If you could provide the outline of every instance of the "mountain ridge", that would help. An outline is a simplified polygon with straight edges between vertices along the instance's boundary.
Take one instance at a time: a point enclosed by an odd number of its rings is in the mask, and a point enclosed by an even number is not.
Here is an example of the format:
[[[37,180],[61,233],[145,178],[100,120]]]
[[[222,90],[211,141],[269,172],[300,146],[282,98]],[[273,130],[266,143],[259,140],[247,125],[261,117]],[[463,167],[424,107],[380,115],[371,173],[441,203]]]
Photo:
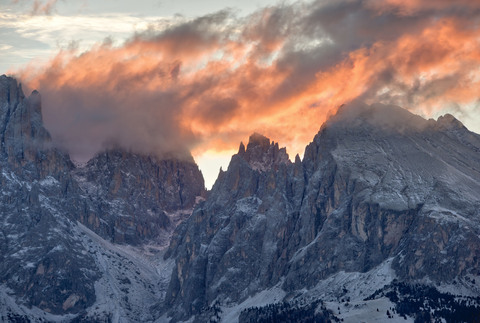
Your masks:
[[[345,106],[324,125],[306,149],[302,160],[281,165],[277,170],[260,171],[242,158],[245,153],[241,145],[238,154],[233,156],[227,171],[220,175],[207,201],[199,205],[174,236],[165,258],[177,259],[167,295],[165,308],[175,321],[195,315],[201,317],[202,309],[218,299],[229,299],[227,307],[243,302],[264,290],[277,286],[288,294],[311,288],[342,271],[366,273],[373,270],[387,261],[400,281],[422,281],[427,278],[439,285],[469,275],[478,276],[479,229],[478,225],[480,200],[476,193],[480,193],[479,178],[480,162],[478,154],[467,145],[459,144],[458,134],[467,134],[472,145],[476,145],[479,137],[458,125],[454,119],[446,117],[453,127],[444,127],[445,120],[427,121],[400,108],[380,105]],[[457,242],[458,238],[463,241],[461,248]],[[451,129],[458,131],[452,137]]]
[[[122,151],[100,153],[83,167],[75,167],[68,154],[54,147],[42,119],[41,95],[35,91],[26,99],[16,79],[0,76],[0,128],[2,132],[2,147],[0,159],[1,206],[0,263],[0,321],[19,319],[27,321],[98,321],[131,315],[153,319],[150,307],[160,300],[161,290],[154,290],[153,285],[163,284],[164,274],[154,262],[165,246],[177,223],[189,214],[197,199],[205,194],[203,176],[194,162],[174,160],[166,161]],[[109,295],[116,295],[115,299],[108,299]],[[125,168],[134,175],[129,177]]]
[[[67,154],[53,147],[41,118],[41,96],[35,92],[27,99],[15,80],[1,76],[0,81],[0,128],[2,133],[0,217],[0,320],[75,322],[105,321],[126,322],[141,320],[150,322],[205,321],[246,322],[256,318],[287,317],[356,321],[363,316],[383,321],[387,310],[397,319],[411,321],[430,315],[441,318],[446,308],[475,314],[480,301],[480,270],[480,136],[471,132],[452,116],[446,115],[436,120],[426,120],[398,107],[354,103],[344,106],[326,122],[305,149],[303,160],[297,155],[292,163],[285,148],[258,133],[252,134],[246,147],[241,142],[226,171],[221,171],[211,191],[207,195],[201,173],[195,163],[143,155],[116,148],[99,153],[83,166],[75,167]],[[429,307],[416,308],[415,297],[429,299]]]

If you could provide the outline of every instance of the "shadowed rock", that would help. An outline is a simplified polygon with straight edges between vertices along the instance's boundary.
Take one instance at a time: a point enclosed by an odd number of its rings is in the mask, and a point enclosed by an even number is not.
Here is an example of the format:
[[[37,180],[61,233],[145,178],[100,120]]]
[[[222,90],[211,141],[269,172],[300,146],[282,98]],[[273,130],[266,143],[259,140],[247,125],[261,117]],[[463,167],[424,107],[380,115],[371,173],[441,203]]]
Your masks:
[[[160,247],[164,246],[176,224],[189,215],[198,197],[205,195],[204,181],[201,173],[193,161],[167,160],[133,154],[120,150],[110,150],[96,156],[84,167],[75,168],[67,154],[52,146],[50,135],[43,125],[41,97],[36,90],[26,99],[17,80],[2,75],[0,79],[0,190],[0,293],[8,289],[8,296],[0,301],[0,310],[15,311],[9,304],[11,298],[20,309],[21,304],[35,314],[32,320],[37,320],[48,313],[62,315],[73,314],[61,319],[69,321],[79,314],[84,315],[86,309],[95,304],[97,297],[111,297],[98,292],[99,279],[108,285],[119,286],[126,277],[112,275],[113,267],[121,264],[115,260],[125,261],[120,267],[140,273],[133,262],[115,252],[108,251],[109,242],[136,245],[153,243]],[[157,295],[149,285],[149,278],[144,275],[135,282],[137,290],[151,298]],[[122,311],[129,312],[136,306],[138,314],[143,311],[142,299],[126,303],[123,298],[114,301]],[[80,222],[104,238],[104,240],[78,223]],[[100,317],[111,317],[112,313],[99,313]],[[154,317],[149,312],[141,317]],[[129,294],[126,288],[119,292]],[[92,317],[86,321],[96,321]]]
[[[166,257],[174,257],[176,262],[166,299],[165,307],[175,320],[188,318],[217,299],[226,299],[235,303],[279,283],[289,295],[308,288],[341,271],[365,273],[393,258],[393,267],[399,280],[408,281],[428,279],[436,283],[449,282],[456,278],[480,274],[480,239],[477,233],[480,229],[480,157],[478,153],[479,136],[470,132],[449,116],[434,122],[425,120],[398,107],[359,104],[344,107],[326,123],[305,150],[303,162],[296,156],[295,163],[279,162],[285,154],[266,138],[257,134],[252,135],[246,149],[241,143],[238,155],[234,155],[226,172],[221,173],[206,202],[197,207],[190,218],[177,229]]]

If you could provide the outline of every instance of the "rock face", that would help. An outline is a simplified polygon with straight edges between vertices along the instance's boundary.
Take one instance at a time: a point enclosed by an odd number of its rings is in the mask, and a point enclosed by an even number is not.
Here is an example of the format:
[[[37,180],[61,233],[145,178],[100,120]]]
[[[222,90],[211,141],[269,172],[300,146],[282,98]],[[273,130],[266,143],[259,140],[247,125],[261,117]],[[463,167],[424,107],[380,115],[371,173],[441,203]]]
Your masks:
[[[114,149],[100,153],[83,166],[74,166],[67,154],[55,149],[42,122],[40,95],[34,91],[27,99],[15,79],[0,76],[0,321],[119,322],[148,321],[158,322],[188,320],[200,322],[222,319],[227,322],[262,318],[335,319],[341,306],[342,313],[370,309],[367,300],[382,308],[383,313],[400,301],[402,312],[411,315],[427,309],[417,301],[420,294],[431,303],[448,304],[449,308],[478,317],[480,268],[480,136],[469,131],[451,115],[427,121],[398,107],[356,104],[343,107],[322,128],[305,150],[303,160],[297,155],[291,163],[285,149],[260,134],[252,134],[246,147],[242,143],[226,171],[222,171],[207,198],[202,175],[192,160],[162,159]],[[438,292],[435,288],[458,291],[459,297]],[[417,315],[417,320],[431,315],[428,311]],[[424,283],[420,289],[409,283]],[[164,255],[162,250],[170,241],[170,246]]]
[[[470,132],[457,120],[448,115],[436,121],[423,119],[397,107],[356,104],[342,108],[322,128],[305,150],[303,161],[296,157],[294,164],[283,158],[284,151],[264,137],[253,135],[246,149],[242,144],[237,155],[233,156],[227,171],[220,174],[207,200],[198,206],[188,220],[178,227],[166,256],[176,260],[164,306],[174,320],[184,319],[199,313],[216,300],[226,300],[235,305],[260,292],[276,286],[289,296],[314,287],[342,272],[367,273],[388,264],[393,270],[395,278],[401,281],[430,281],[438,285],[480,276],[480,136]],[[467,285],[477,294],[478,288]],[[341,284],[334,289],[343,290]]]
[[[149,250],[144,259],[142,246],[149,244],[158,249],[164,248],[179,219],[189,216],[198,196],[205,196],[203,177],[193,160],[166,160],[115,150],[99,154],[83,167],[75,167],[67,154],[54,148],[48,131],[43,127],[40,94],[35,91],[26,99],[20,86],[14,79],[2,75],[0,79],[0,224],[0,314],[14,316],[0,316],[0,321],[13,320],[16,314],[25,319],[42,319],[47,321],[70,320],[100,321],[124,317],[154,319],[149,307],[156,304],[162,296],[163,272],[150,260],[153,256]],[[126,249],[121,246],[126,244],[132,249]]]
[[[147,240],[164,239],[164,231],[174,230],[174,224],[168,215],[172,215],[176,212],[183,211],[189,213],[196,202],[196,197],[205,195],[205,190],[203,177],[194,161],[181,161],[172,159],[159,161],[156,157],[139,155],[119,150],[110,150],[99,154],[89,161],[86,166],[75,170],[75,177],[87,199],[90,207],[79,219],[82,223],[105,238],[118,243],[125,243],[137,245]]]
[[[70,235],[73,228],[69,217],[74,217],[70,209],[72,182],[69,173],[73,167],[68,156],[50,146],[50,137],[42,123],[40,98],[38,92],[33,92],[29,98],[25,98],[20,85],[13,79],[0,76],[0,101],[1,111],[0,124],[2,145],[0,163],[1,202],[0,220],[2,224],[0,230],[0,280],[3,285],[11,290],[16,297],[22,298],[27,306],[35,306],[52,313],[76,312],[92,304],[95,300],[94,283],[99,276],[91,256],[85,253],[81,241]]]
[[[34,178],[36,174],[42,176],[55,172],[58,175],[71,169],[73,165],[67,156],[55,149],[52,149],[50,135],[43,125],[41,110],[41,98],[39,93],[35,91],[27,98],[24,96],[21,85],[17,84],[16,80],[2,75],[0,78],[0,123],[1,149],[2,159],[6,159],[11,167],[15,168],[16,171],[28,176],[29,172]]]
[[[264,172],[270,170],[277,170],[279,165],[289,163],[289,158],[285,148],[279,149],[278,143],[270,142],[270,140],[261,134],[255,133],[250,136],[246,151],[242,142],[240,145],[238,155],[242,157],[250,166],[252,169],[262,171]]]
[[[187,313],[195,313],[216,298],[228,297],[234,301],[242,299],[250,294],[278,281],[280,267],[276,267],[277,260],[281,263],[278,253],[282,252],[281,232],[288,226],[288,213],[292,208],[286,194],[293,195],[291,179],[296,168],[288,159],[284,149],[278,150],[278,144],[270,143],[268,138],[252,135],[245,151],[240,145],[239,153],[233,156],[227,171],[220,174],[207,200],[194,210],[190,221],[181,224],[172,241],[167,255],[177,259],[177,267],[173,274],[167,296],[168,306],[174,306],[174,313],[182,313],[182,309],[175,306],[184,305]],[[182,318],[174,316],[174,320]]]

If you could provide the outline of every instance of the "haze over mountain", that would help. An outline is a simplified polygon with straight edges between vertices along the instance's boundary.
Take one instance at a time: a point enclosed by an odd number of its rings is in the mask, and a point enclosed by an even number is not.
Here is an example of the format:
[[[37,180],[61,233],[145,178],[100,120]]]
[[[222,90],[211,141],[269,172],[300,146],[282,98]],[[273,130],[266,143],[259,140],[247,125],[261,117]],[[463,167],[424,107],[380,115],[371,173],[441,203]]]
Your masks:
[[[86,309],[90,307],[88,321],[95,321],[97,304],[102,304],[100,317],[113,319],[154,318],[147,308],[160,301],[163,273],[157,273],[158,266],[143,259],[143,254],[151,255],[148,245],[151,244],[154,253],[168,245],[170,235],[180,220],[189,215],[197,199],[205,195],[203,176],[194,162],[174,159],[159,160],[156,156],[137,155],[123,150],[110,150],[99,154],[81,167],[76,167],[70,160],[69,156],[52,146],[50,136],[42,122],[40,95],[35,91],[27,99],[16,81],[3,75],[0,79],[1,132],[2,136],[1,157],[2,203],[0,237],[1,244],[0,287],[0,321],[30,320],[67,321],[87,315]],[[122,285],[127,285],[136,290],[136,298],[128,300],[127,293]]]
[[[44,118],[54,142],[70,152],[74,159],[86,160],[112,144],[141,153],[169,154],[190,151],[196,157],[222,151],[228,158],[240,141],[246,140],[251,133],[258,132],[283,143],[293,155],[300,154],[325,120],[341,105],[357,99],[370,103],[395,104],[428,118],[437,117],[448,112],[464,121],[470,129],[480,132],[478,109],[479,37],[478,19],[480,7],[478,1],[375,1],[345,0],[272,3],[253,12],[240,12],[217,5],[217,11],[179,16],[168,15],[155,0],[147,13],[142,5],[135,11],[122,1],[115,3],[119,12],[106,14],[103,7],[98,13],[84,14],[101,5],[88,3],[75,14],[76,2],[35,1],[40,9],[51,4],[49,17],[14,14],[17,9],[34,1],[22,0],[5,4],[5,13],[0,21],[0,29],[5,37],[5,52],[19,58],[28,44],[42,44],[41,57],[27,65],[10,70],[31,90],[37,89],[44,95]],[[219,169],[218,163],[209,174],[209,183],[213,182]],[[214,162],[213,158],[201,165],[206,169]],[[59,51],[55,50],[58,43],[64,44]]]
[[[322,128],[305,150],[304,159],[290,163],[278,145],[259,135],[252,135],[246,149],[242,144],[225,172],[221,173],[209,196],[178,229],[165,256],[177,259],[167,294],[165,308],[174,320],[185,319],[193,314],[202,315],[205,306],[218,301],[228,309],[263,305],[265,294],[276,300],[291,302],[313,298],[334,301],[342,299],[360,303],[378,289],[395,281],[426,284],[440,287],[453,286],[456,292],[462,290],[469,295],[480,296],[478,285],[470,283],[470,278],[478,277],[480,182],[480,136],[470,132],[457,120],[450,115],[427,121],[398,107],[357,103],[342,108]],[[362,304],[366,312],[374,310]],[[347,306],[343,311],[355,311]]]
[[[0,3],[0,76],[0,96],[0,322],[386,322],[477,322],[480,315],[480,135],[480,54],[480,2],[476,0],[439,1],[397,0],[223,1],[213,0],[184,6],[185,1],[106,1],[8,0]]]
[[[480,136],[471,132],[450,114],[436,120],[426,120],[396,106],[368,105],[357,102],[343,107],[325,123],[305,150],[303,160],[297,155],[292,163],[285,148],[258,133],[252,134],[246,146],[242,143],[225,171],[221,171],[211,192],[205,193],[202,176],[194,162],[136,154],[122,150],[109,150],[99,154],[84,166],[74,166],[67,154],[52,146],[50,137],[42,122],[40,94],[34,91],[27,99],[15,79],[0,76],[0,92],[2,148],[1,153],[1,195],[2,203],[0,239],[0,320],[8,321],[134,322],[224,321],[258,322],[275,318],[289,320],[325,320],[355,322],[364,317],[382,322],[389,317],[401,321],[436,319],[472,321],[479,315],[480,247]]]

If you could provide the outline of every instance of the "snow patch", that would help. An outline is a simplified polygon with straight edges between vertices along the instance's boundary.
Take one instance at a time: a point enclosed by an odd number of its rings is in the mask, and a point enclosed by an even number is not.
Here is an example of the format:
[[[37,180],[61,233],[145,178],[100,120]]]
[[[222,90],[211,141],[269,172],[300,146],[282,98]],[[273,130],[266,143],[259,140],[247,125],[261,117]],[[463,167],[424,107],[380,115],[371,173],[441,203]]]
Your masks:
[[[309,295],[328,301],[338,301],[344,298],[348,297],[353,301],[359,301],[369,296],[382,287],[391,283],[396,276],[394,271],[391,266],[394,258],[389,258],[373,269],[366,273],[354,272],[347,272],[341,271],[320,282],[312,289],[308,293]]]
[[[46,178],[40,181],[39,182],[40,185],[45,187],[49,187],[58,185],[59,184],[58,180],[57,180],[51,176],[47,176]]]
[[[90,315],[101,315],[105,313],[112,313],[112,322],[116,323],[131,322],[135,320],[146,321],[154,320],[154,313],[151,309],[164,299],[174,264],[174,259],[163,260],[164,251],[154,252],[149,247],[135,247],[128,245],[119,245],[108,242],[80,223],[77,223],[78,232],[86,249],[95,259],[97,266],[102,273],[102,277],[95,283],[96,302],[87,310]]]
[[[340,303],[336,302],[325,302],[326,307],[334,313],[339,318],[344,320],[341,322],[350,323],[373,322],[405,323],[414,322],[413,318],[407,316],[406,319],[394,312],[395,304],[391,302],[387,297],[367,301],[357,301]],[[390,317],[387,315],[387,310],[390,315]]]
[[[223,323],[237,322],[242,310],[255,306],[260,307],[270,304],[275,303],[282,301],[286,294],[286,293],[281,287],[282,281],[274,287],[260,292],[248,298],[241,303],[233,306],[226,305],[221,307],[223,315],[221,321]]]
[[[15,293],[10,289],[4,285],[0,285],[0,322],[8,322],[7,317],[8,313],[14,314],[18,316],[23,316],[27,317],[26,322],[30,318],[34,318],[37,320],[42,320],[45,322],[68,322],[74,319],[77,315],[54,315],[50,313],[44,311],[34,306],[31,309],[22,304],[12,296]]]

